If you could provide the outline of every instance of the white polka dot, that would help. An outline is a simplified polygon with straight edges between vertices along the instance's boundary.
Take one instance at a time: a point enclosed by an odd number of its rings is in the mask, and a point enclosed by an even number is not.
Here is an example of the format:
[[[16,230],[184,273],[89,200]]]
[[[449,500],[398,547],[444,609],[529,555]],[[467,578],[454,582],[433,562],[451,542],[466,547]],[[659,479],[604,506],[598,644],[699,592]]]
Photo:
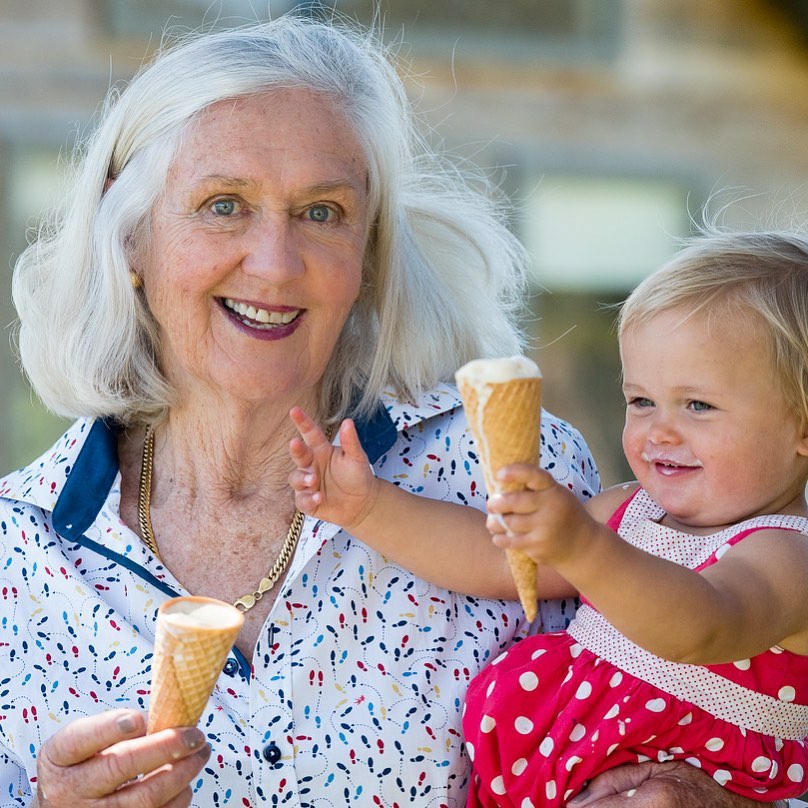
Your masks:
[[[505,659],[508,654],[507,650],[494,659],[491,663],[491,665],[496,665],[500,663],[501,661]]]
[[[572,658],[577,658],[580,654],[583,649],[579,643],[576,643],[570,646],[569,652]]]
[[[717,559],[721,558],[730,548],[731,550],[731,544],[724,544],[718,548],[715,553]]]
[[[772,764],[771,769],[769,773],[769,779],[774,779],[778,777],[779,771],[779,765],[777,760],[772,760]]]
[[[683,748],[679,747],[672,747],[668,750],[674,755],[682,755],[684,752]]]
[[[620,684],[622,682],[623,676],[622,672],[618,671],[612,675],[609,681],[609,686],[613,688]]]
[[[686,762],[692,766],[693,766],[697,768],[701,768],[701,762],[698,758],[692,757],[688,757],[690,758],[686,758]]]
[[[786,773],[789,780],[799,783],[803,780],[804,774],[804,770],[802,765],[796,763],[789,766]]]
[[[525,770],[527,768],[528,762],[525,758],[521,758],[514,762],[511,768],[511,772],[516,776],[521,775]]]
[[[471,761],[474,762],[475,749],[472,743],[467,741],[465,744],[467,752]]]
[[[713,775],[713,777],[717,782],[723,786],[732,779],[731,772],[724,770],[717,770]]]
[[[793,702],[795,698],[795,688],[791,686],[783,686],[778,692],[778,696],[780,700],[787,702]]]
[[[737,660],[732,663],[734,666],[740,670],[744,670],[745,671],[750,669],[751,665],[751,659],[743,659],[741,660]]]
[[[638,754],[637,757],[637,761],[638,763],[649,762],[651,759],[647,756],[643,754]]]
[[[488,733],[492,731],[496,726],[496,722],[494,718],[486,714],[482,719],[480,725],[480,730],[484,733]]]
[[[492,680],[486,690],[486,697],[490,697],[495,688],[496,684],[496,680]]]
[[[605,714],[604,719],[611,719],[617,717],[620,711],[619,705],[616,704]]]
[[[619,747],[619,746],[620,745],[617,743],[610,745],[608,749],[607,750],[606,755],[607,757]]]
[[[554,747],[554,742],[551,737],[547,736],[542,741],[539,748],[539,752],[545,757],[549,757],[553,751]]]
[[[503,778],[501,775],[495,778],[491,781],[490,786],[491,791],[495,794],[500,795],[504,795],[506,791]]]
[[[557,792],[557,788],[556,784],[554,780],[549,780],[545,786],[545,792],[547,799],[551,800],[555,799]]]
[[[724,740],[718,737],[714,737],[709,739],[705,745],[705,748],[713,752],[721,750],[725,744]]]
[[[546,649],[538,649],[538,650],[532,653],[531,658],[533,660],[537,659],[541,656],[546,653]]]
[[[683,726],[689,725],[693,721],[693,717],[692,713],[689,713],[679,720],[678,725]]]
[[[535,673],[531,671],[520,674],[519,683],[522,689],[526,691],[531,691],[535,690],[539,683],[539,679]]]
[[[563,684],[564,684],[569,681],[572,677],[572,668],[570,667],[562,683]]]
[[[571,771],[572,768],[579,763],[582,762],[582,758],[577,756],[572,756],[565,762],[565,767],[567,771]]]
[[[657,760],[660,764],[668,761],[673,760],[673,755],[663,750],[659,750],[657,753]]]
[[[770,759],[764,756],[758,756],[752,761],[751,766],[752,771],[759,773],[766,772],[771,768],[772,762]]]
[[[585,700],[591,695],[592,691],[592,686],[590,682],[584,681],[579,686],[576,692],[575,697],[580,700]]]
[[[774,654],[778,654],[778,655],[783,653],[784,649],[778,645],[777,645],[770,647],[769,651]]]
[[[599,728],[594,731],[591,737],[591,741],[594,743],[595,742],[599,739],[599,732],[600,732]]]
[[[781,751],[784,745],[784,741],[780,738],[775,736],[774,740],[775,748],[776,751]]]
[[[514,727],[518,733],[525,735],[530,733],[533,729],[533,723],[527,716],[519,716],[514,723]]]
[[[569,735],[569,740],[573,742],[577,742],[584,738],[586,734],[586,730],[585,726],[579,723],[574,726]]]
[[[665,700],[661,698],[658,698],[647,701],[645,705],[646,709],[652,712],[656,713],[660,713],[664,711],[666,707]]]
[[[520,808],[535,808],[534,804],[530,798],[526,797],[522,802],[520,806]]]

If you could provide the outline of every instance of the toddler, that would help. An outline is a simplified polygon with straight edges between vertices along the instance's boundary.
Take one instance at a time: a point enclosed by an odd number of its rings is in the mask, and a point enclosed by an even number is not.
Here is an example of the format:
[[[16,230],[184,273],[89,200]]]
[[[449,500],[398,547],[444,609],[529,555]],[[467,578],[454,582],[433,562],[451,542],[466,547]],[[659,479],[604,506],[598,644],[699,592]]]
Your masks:
[[[618,329],[626,410],[622,447],[637,481],[608,489],[583,506],[542,469],[518,464],[500,471],[500,479],[524,483],[524,490],[489,497],[487,522],[475,509],[424,499],[374,477],[350,420],[340,425],[340,447],[331,446],[319,428],[297,407],[291,414],[301,434],[290,447],[297,466],[291,477],[300,510],[339,525],[406,568],[442,586],[482,597],[517,597],[501,548],[519,549],[537,561],[540,597],[580,595],[581,605],[567,631],[528,637],[504,653],[473,679],[467,695],[463,727],[473,770],[467,806],[562,806],[573,800],[591,778],[611,767],[648,760],[685,760],[736,793],[764,802],[796,796],[808,790],[808,513],[804,492],[808,478],[808,240],[790,233],[710,233],[702,235],[636,288],[622,307]]]

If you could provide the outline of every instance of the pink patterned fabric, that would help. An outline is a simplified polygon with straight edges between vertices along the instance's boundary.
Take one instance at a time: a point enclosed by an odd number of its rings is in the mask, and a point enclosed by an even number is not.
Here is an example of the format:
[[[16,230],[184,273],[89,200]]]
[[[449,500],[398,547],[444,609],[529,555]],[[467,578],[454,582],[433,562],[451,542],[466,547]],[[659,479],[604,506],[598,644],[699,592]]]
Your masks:
[[[566,631],[530,638],[517,643],[473,680],[467,696],[463,727],[475,772],[467,806],[512,806],[519,808],[562,806],[599,772],[626,763],[681,759],[699,767],[728,789],[763,802],[801,795],[808,787],[808,658],[774,647],[752,658],[719,665],[684,665],[663,660],[630,642],[586,601]],[[652,553],[699,571],[717,561],[728,549],[754,531],[773,526],[808,533],[808,519],[791,516],[758,517],[710,536],[689,536],[657,524],[664,513],[641,489],[618,514],[619,532],[627,541]]]

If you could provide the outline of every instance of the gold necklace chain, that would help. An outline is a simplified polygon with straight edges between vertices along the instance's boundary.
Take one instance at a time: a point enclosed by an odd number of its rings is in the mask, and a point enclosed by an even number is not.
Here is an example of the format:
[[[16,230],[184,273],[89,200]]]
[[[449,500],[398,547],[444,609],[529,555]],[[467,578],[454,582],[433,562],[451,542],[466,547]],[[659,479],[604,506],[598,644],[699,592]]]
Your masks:
[[[238,598],[233,605],[243,612],[249,611],[268,592],[273,588],[290,561],[300,536],[305,517],[301,511],[296,510],[279,554],[266,576],[260,581],[256,590],[251,594],[247,594]],[[150,503],[154,455],[154,431],[150,424],[146,430],[142,454],[138,506],[138,521],[143,542],[156,558],[160,558],[151,522],[150,511]]]

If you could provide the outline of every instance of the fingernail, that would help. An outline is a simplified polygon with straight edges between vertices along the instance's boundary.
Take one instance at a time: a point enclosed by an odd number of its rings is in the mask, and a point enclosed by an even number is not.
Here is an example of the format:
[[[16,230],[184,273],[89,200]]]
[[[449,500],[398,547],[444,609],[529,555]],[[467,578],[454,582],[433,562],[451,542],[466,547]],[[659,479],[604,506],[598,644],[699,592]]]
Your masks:
[[[125,734],[129,734],[135,731],[137,725],[133,715],[129,714],[121,715],[117,720],[117,726],[120,731]]]
[[[195,728],[186,728],[182,730],[182,738],[185,745],[189,750],[195,750],[203,743],[204,739],[200,731]]]

